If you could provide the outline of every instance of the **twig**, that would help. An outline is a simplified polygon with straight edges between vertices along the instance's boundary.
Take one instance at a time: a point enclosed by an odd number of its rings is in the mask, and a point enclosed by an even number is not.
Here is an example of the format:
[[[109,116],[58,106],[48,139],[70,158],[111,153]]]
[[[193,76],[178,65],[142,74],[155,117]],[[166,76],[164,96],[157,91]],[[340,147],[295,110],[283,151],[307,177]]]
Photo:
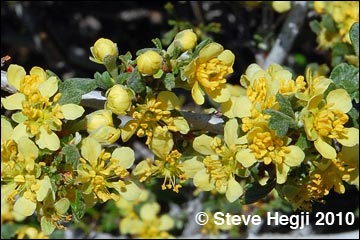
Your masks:
[[[304,1],[297,1],[293,3],[292,9],[287,18],[277,39],[276,40],[274,45],[268,56],[265,60],[262,66],[265,69],[272,63],[282,64],[284,60],[291,48],[295,39],[299,32],[299,31],[303,24],[306,16],[307,10],[307,6],[308,2]]]

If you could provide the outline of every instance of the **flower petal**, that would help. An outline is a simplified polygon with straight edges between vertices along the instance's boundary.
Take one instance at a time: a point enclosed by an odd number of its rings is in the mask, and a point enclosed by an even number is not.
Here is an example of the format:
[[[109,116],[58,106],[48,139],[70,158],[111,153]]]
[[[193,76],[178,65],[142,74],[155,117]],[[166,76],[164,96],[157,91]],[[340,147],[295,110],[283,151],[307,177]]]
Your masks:
[[[346,128],[347,131],[346,138],[337,138],[336,140],[342,144],[344,146],[351,147],[356,145],[359,144],[359,129],[355,128],[351,127],[353,128]]]
[[[166,159],[166,157],[172,149],[174,144],[173,140],[172,135],[169,131],[165,130],[164,131],[161,127],[157,127],[154,132],[153,135],[152,139],[150,143],[150,148],[156,156],[160,157],[162,159]]]
[[[121,138],[123,142],[125,142],[129,140],[135,132],[137,129],[138,125],[138,121],[136,120],[129,120],[121,130]]]
[[[50,189],[51,191],[52,187],[52,184],[51,186],[50,178],[47,176],[45,176],[42,180],[38,180],[38,184],[40,185],[40,188],[37,192],[36,190],[37,201],[43,201],[47,195]]]
[[[80,117],[85,111],[85,109],[81,106],[74,104],[64,104],[66,105],[61,105],[61,110],[63,114],[65,119],[70,120],[74,120]]]
[[[141,207],[140,211],[140,215],[141,219],[151,221],[156,219],[156,215],[159,213],[160,209],[160,205],[156,202],[151,202],[153,203],[146,203]]]
[[[224,140],[227,146],[229,147],[235,144],[235,141],[238,137],[238,123],[236,119],[231,119],[227,122],[226,123],[224,129]]]
[[[288,166],[293,167],[299,166],[304,159],[305,158],[305,154],[298,146],[290,145],[292,146],[287,146],[288,149],[290,149],[290,151],[289,153],[285,155],[285,159],[284,161]]]
[[[14,129],[12,136],[12,140],[13,138],[15,142],[18,142],[20,138],[24,136],[31,137],[31,136],[27,131],[27,126],[23,123],[19,123]]]
[[[88,138],[83,139],[81,147],[81,154],[91,165],[93,167],[97,166],[98,158],[101,152],[101,145],[94,139],[90,137],[86,137]]]
[[[204,155],[208,155],[215,154],[215,153],[210,146],[210,144],[213,140],[213,138],[204,134],[202,134],[194,139],[193,144],[193,148],[198,152]]]
[[[11,138],[11,137],[13,133],[13,129],[11,123],[5,119],[6,118],[1,117],[1,141],[2,143]]]
[[[236,155],[236,157],[237,161],[243,165],[243,166],[247,168],[250,167],[257,162],[257,159],[256,159],[254,154],[252,153],[250,149],[243,149],[239,151],[238,151]]]
[[[20,215],[26,216],[30,216],[35,212],[36,206],[37,205],[36,202],[34,202],[28,199],[23,196],[20,196],[14,205],[14,212],[15,212]]]
[[[56,77],[54,75],[47,80],[41,83],[38,88],[40,92],[43,97],[50,97],[54,95],[57,92],[58,88],[58,81]]]
[[[207,62],[211,59],[216,57],[224,50],[223,46],[218,43],[214,42],[211,42],[200,50],[199,55],[198,62],[199,64]]]
[[[120,166],[126,169],[130,168],[133,164],[135,159],[135,154],[133,150],[131,148],[127,147],[119,147],[114,150],[112,154],[112,158],[114,158],[118,160]]]
[[[214,180],[209,178],[211,177],[210,176],[207,172],[206,174],[206,169],[203,169],[200,171],[194,176],[193,181],[194,185],[204,191],[209,191],[213,189],[214,189]]]
[[[226,66],[231,67],[233,66],[235,59],[235,55],[229,50],[225,50],[220,54],[219,54],[217,58],[223,62]]]
[[[117,189],[120,194],[127,200],[129,201],[133,201],[137,199],[140,195],[141,194],[141,190],[135,183],[131,182],[130,182],[128,183],[127,183],[125,188],[123,188]]]
[[[276,164],[276,180],[278,184],[282,184],[286,182],[287,178],[287,173],[289,172],[290,168],[290,167],[285,164]]]
[[[206,88],[207,92],[208,95],[216,102],[220,103],[228,101],[230,98],[231,97],[230,92],[227,87],[227,84],[221,84],[223,85],[219,85],[219,87],[212,91],[209,91],[209,88]]]
[[[17,110],[22,109],[22,103],[25,99],[25,95],[21,93],[18,92],[4,98],[1,98],[1,102],[5,109],[12,110]]]
[[[227,189],[226,194],[225,194],[227,199],[230,203],[235,201],[235,200],[239,199],[239,198],[243,193],[243,189],[239,183],[232,177],[229,178]]]
[[[327,103],[330,103],[335,104],[329,108],[332,109],[336,109],[340,110],[345,113],[346,113],[351,110],[352,106],[353,106],[352,103],[351,98],[348,93],[345,89],[337,89],[330,92],[329,93],[326,98]]]
[[[330,145],[325,141],[324,141],[322,137],[319,137],[316,141],[315,139],[314,145],[315,147],[324,158],[331,159],[335,159],[336,157],[336,150]]]
[[[166,110],[168,110],[179,109],[180,105],[180,102],[178,98],[175,93],[167,91],[163,91],[159,93],[157,97],[157,101],[161,102],[161,105],[159,105],[159,108]]]
[[[195,81],[193,86],[191,90],[192,97],[196,104],[201,105],[203,104],[205,100],[203,94],[204,96],[204,93],[202,89],[200,87],[197,81]]]
[[[252,104],[250,100],[245,96],[241,96],[237,98],[234,104],[233,112],[235,116],[239,118],[250,117],[251,115]]]
[[[187,176],[190,178],[193,178],[197,172],[198,172],[204,168],[204,164],[200,161],[196,159],[198,159],[198,156],[196,156],[192,158],[181,163],[181,164],[179,167],[185,174]]]
[[[48,131],[42,127],[40,129],[40,135],[36,141],[37,145],[42,149],[48,148],[49,150],[54,151],[58,150],[60,147],[60,142],[59,138],[54,132],[50,131]]]
[[[7,72],[7,78],[8,82],[18,90],[20,90],[21,80],[26,76],[26,72],[23,67],[15,64],[12,64],[8,67]]]
[[[160,220],[160,224],[158,228],[161,231],[167,231],[173,228],[175,224],[174,219],[170,216],[167,214],[163,214],[162,216],[161,214]]]
[[[188,123],[185,118],[181,117],[177,117],[175,118],[174,119],[174,124],[179,131],[179,132],[183,134],[187,134],[189,132],[190,128],[188,124]]]

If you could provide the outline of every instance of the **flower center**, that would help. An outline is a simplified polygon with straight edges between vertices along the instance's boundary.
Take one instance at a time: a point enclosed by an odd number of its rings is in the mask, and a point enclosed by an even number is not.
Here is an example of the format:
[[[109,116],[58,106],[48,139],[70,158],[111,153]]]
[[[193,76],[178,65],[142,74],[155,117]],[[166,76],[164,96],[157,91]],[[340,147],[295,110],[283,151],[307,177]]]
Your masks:
[[[226,83],[226,78],[224,77],[230,73],[231,73],[231,68],[227,66],[220,60],[216,58],[214,58],[209,61],[205,63],[200,64],[197,68],[196,75],[196,77],[200,84],[206,88],[210,88],[211,90],[215,90],[220,84],[225,83]]]
[[[344,124],[348,121],[349,117],[345,114],[339,110],[332,110],[328,109],[329,105],[327,105],[324,110],[320,111],[316,116],[314,120],[314,127],[321,136],[332,138],[342,138],[345,134],[346,136],[347,131],[344,126]]]

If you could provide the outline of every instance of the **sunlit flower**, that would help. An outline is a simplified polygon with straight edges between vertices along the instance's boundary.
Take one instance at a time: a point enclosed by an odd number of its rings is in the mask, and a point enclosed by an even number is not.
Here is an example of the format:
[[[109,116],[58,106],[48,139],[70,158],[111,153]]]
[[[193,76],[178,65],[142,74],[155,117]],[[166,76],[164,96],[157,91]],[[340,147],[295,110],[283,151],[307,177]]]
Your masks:
[[[6,109],[13,110],[22,110],[12,115],[12,119],[20,124],[13,130],[17,132],[15,135],[19,137],[26,136],[30,137],[35,136],[36,142],[41,149],[47,148],[54,151],[60,148],[60,139],[54,131],[60,131],[62,128],[62,119],[72,120],[76,119],[82,115],[85,110],[80,105],[70,104],[61,105],[56,102],[61,98],[61,93],[57,93],[58,89],[58,79],[54,76],[48,76],[42,68],[38,67],[33,67],[27,76],[25,70],[20,66],[11,64],[7,72],[7,80],[19,91],[14,94],[2,99],[2,103]]]
[[[34,227],[28,226],[24,226],[16,230],[16,239],[49,239],[49,236],[45,235],[42,231],[40,231]]]
[[[137,63],[137,67],[140,73],[148,75],[152,75],[156,73],[161,68],[162,62],[162,58],[160,54],[152,50],[149,50],[145,52],[137,57],[136,61]]]
[[[115,114],[120,115],[125,114],[128,109],[129,109],[131,105],[131,101],[134,95],[133,94],[131,90],[121,85],[117,84],[112,87],[106,92],[106,97],[107,99],[105,105],[105,109],[109,109],[110,110]]]
[[[272,6],[275,11],[279,13],[282,13],[287,11],[291,9],[291,1],[272,1]]]
[[[95,139],[89,137],[82,140],[80,165],[77,166],[78,177],[77,181],[83,184],[84,195],[93,193],[103,202],[113,199],[115,200],[119,198],[118,194],[129,200],[133,200],[137,198],[140,192],[139,188],[131,181],[125,181],[125,178],[130,174],[126,169],[131,167],[135,158],[133,150],[128,147],[120,147],[115,149],[111,154],[105,151]],[[110,189],[114,189],[117,193],[111,192]]]
[[[265,165],[274,164],[276,168],[276,179],[278,184],[282,184],[286,181],[288,173],[291,167],[298,167],[305,158],[305,153],[298,147],[294,145],[289,145],[291,139],[287,137],[280,137],[276,136],[275,132],[269,128],[266,124],[258,124],[258,126],[254,126],[247,134],[246,136],[248,147],[243,149],[239,150],[236,156],[237,161],[245,167],[250,167],[258,162],[263,162]]]
[[[102,126],[93,131],[89,134],[89,137],[93,138],[98,142],[102,144],[111,144],[115,142],[119,139],[121,134],[121,130],[118,128],[113,127],[109,126]]]
[[[214,189],[220,193],[224,193],[229,202],[233,202],[239,198],[243,193],[243,189],[235,176],[239,174],[246,175],[246,170],[237,162],[236,157],[237,152],[241,149],[241,142],[238,136],[237,130],[238,128],[237,120],[231,118],[225,125],[224,141],[218,137],[213,138],[204,134],[194,138],[193,147],[196,151],[205,156],[202,161],[201,167],[198,170],[193,177],[194,185],[204,191],[209,191]],[[199,165],[196,159],[185,161],[189,164],[192,163],[194,167]],[[191,169],[187,168],[185,172],[191,176],[188,172]]]
[[[102,109],[103,110],[98,110],[86,115],[86,120],[87,126],[86,124],[87,132],[90,133],[103,126],[108,126],[112,127],[114,126],[113,123],[112,113],[110,110],[106,110]]]
[[[172,116],[171,110],[179,109],[180,105],[180,102],[178,98],[174,93],[168,91],[164,91],[159,93],[157,97],[148,97],[145,104],[138,104],[132,107],[130,111],[131,120],[127,122],[121,130],[121,137],[124,142],[128,141],[135,132],[138,137],[147,136],[146,144],[150,144],[153,138],[156,129],[158,135],[165,141],[172,141],[172,136],[170,132],[179,132],[185,135],[189,130],[189,125],[183,116]]]
[[[316,148],[322,156],[328,159],[332,159],[336,158],[336,151],[333,146],[333,140],[338,141],[341,145],[349,147],[359,144],[359,130],[353,127],[349,128],[343,126],[348,122],[349,118],[346,113],[350,111],[352,107],[351,97],[349,95],[346,90],[342,89],[332,90],[327,96],[325,101],[322,94],[313,97],[309,102],[306,108],[304,108],[302,114],[304,125],[308,140],[313,141]]]
[[[205,93],[212,99],[217,102],[226,102],[230,98],[230,94],[226,84],[226,77],[233,72],[233,68],[232,68],[235,58],[234,54],[229,50],[224,50],[223,46],[217,43],[213,42],[210,43],[200,50],[199,55],[184,68],[184,75],[186,76],[188,84],[192,87],[191,93],[194,100],[197,104],[202,105],[205,101],[204,97]]]
[[[106,59],[116,59],[118,56],[118,51],[117,44],[106,38],[100,38],[95,42],[94,46],[90,47],[90,51],[91,51],[93,57],[90,57],[90,60],[97,63],[102,64],[108,60]]]
[[[167,214],[158,215],[160,211],[160,205],[155,202],[150,203],[145,203],[140,209],[140,213],[138,217],[133,218],[127,217],[121,220],[120,225],[120,230],[122,234],[129,234],[135,238],[145,238],[149,239],[154,238],[158,238],[165,239],[174,237],[167,232],[172,229],[175,225],[174,220]]]

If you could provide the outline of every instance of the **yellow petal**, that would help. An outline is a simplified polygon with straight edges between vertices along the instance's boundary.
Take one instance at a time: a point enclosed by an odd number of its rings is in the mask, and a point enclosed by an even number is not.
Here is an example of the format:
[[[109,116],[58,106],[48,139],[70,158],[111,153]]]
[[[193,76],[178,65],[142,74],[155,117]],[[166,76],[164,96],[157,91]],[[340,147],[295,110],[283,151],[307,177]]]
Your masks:
[[[345,113],[346,113],[351,110],[352,106],[351,98],[345,89],[337,89],[330,92],[329,93],[326,98],[327,103],[331,103],[335,104],[329,109],[336,109],[340,110]]]
[[[125,218],[121,220],[120,225],[120,229],[122,234],[137,234],[141,232],[143,228],[143,222],[139,219],[137,219]]]
[[[90,137],[86,137],[88,138],[83,139],[81,147],[81,154],[91,165],[93,167],[97,166],[98,158],[101,152],[101,145],[94,139]]]
[[[57,201],[54,205],[55,211],[59,214],[65,214],[69,208],[70,207],[70,203],[69,199],[65,198],[61,198],[61,199]]]
[[[161,231],[167,231],[173,228],[175,224],[174,219],[170,216],[167,214],[163,214],[162,216],[161,214],[160,220],[160,224],[158,228]]]
[[[21,93],[17,92],[5,98],[1,98],[1,102],[5,109],[12,110],[17,110],[22,109],[22,103],[25,99],[25,95]]]
[[[16,202],[15,201],[14,207],[14,211],[20,215],[27,216],[31,216],[34,212],[36,208],[36,202],[34,202],[25,198],[24,196],[20,196]]]
[[[235,144],[235,141],[238,137],[238,123],[236,119],[231,119],[227,122],[226,123],[224,129],[224,140],[227,146],[229,147]]]
[[[251,115],[252,104],[250,100],[245,96],[241,96],[237,98],[234,104],[233,112],[235,116],[239,118],[250,117]]]
[[[203,104],[205,100],[203,94],[204,96],[204,93],[202,89],[200,87],[197,81],[195,81],[193,86],[191,90],[192,97],[196,104],[201,105]]]
[[[133,164],[135,159],[135,154],[133,150],[131,148],[127,147],[119,147],[114,150],[112,154],[112,158],[114,158],[118,160],[120,166],[126,169],[130,168]]]
[[[285,183],[287,179],[287,175],[290,169],[290,167],[285,164],[276,164],[276,180],[278,184],[281,184]]]
[[[171,150],[172,150],[174,143],[172,138],[172,134],[168,131],[163,131],[161,127],[157,127],[154,132],[153,138],[152,139],[150,143],[150,148],[156,156],[160,157],[162,159],[166,159],[166,157]]]
[[[359,144],[359,129],[355,128],[346,128],[347,132],[346,137],[344,138],[337,138],[337,141],[341,143],[344,146],[351,147],[356,145]]]
[[[14,129],[12,136],[12,140],[13,138],[15,142],[18,142],[20,138],[24,136],[31,137],[31,136],[27,131],[27,126],[23,123],[19,123]]]
[[[135,132],[136,131],[138,126],[138,122],[135,120],[129,120],[121,130],[121,138],[123,142],[125,142],[129,140]]]
[[[206,89],[207,94],[216,102],[220,103],[225,102],[229,100],[231,96],[226,84],[223,84],[218,86],[220,87],[212,91],[208,91],[210,90],[207,88]]]
[[[41,83],[38,88],[42,96],[46,97],[50,97],[54,95],[57,92],[58,88],[58,81],[56,77],[54,75],[47,80]]]
[[[217,57],[223,50],[223,46],[218,43],[214,42],[210,43],[201,49],[199,53],[199,58],[198,60],[199,64],[207,62],[211,59]]]
[[[305,158],[305,154],[299,147],[292,145],[291,146],[287,146],[288,149],[290,149],[290,151],[289,153],[285,155],[285,159],[284,161],[288,166],[292,167],[299,166],[304,159]]]
[[[229,178],[231,179],[229,179],[226,193],[226,197],[227,199],[230,203],[236,201],[243,193],[243,189],[239,183],[232,177]]]
[[[289,10],[290,10],[291,6],[291,2],[289,1],[273,1],[272,4],[273,9],[277,12],[279,13],[283,13]]]
[[[175,93],[167,91],[163,91],[158,94],[157,99],[162,104],[158,107],[164,110],[168,110],[179,109],[180,105],[180,102],[178,98],[175,94]]]
[[[215,153],[210,146],[210,144],[213,140],[213,138],[208,136],[204,134],[202,134],[194,139],[193,144],[193,148],[198,152],[204,155],[208,155],[215,154]]]
[[[37,192],[36,190],[37,201],[43,201],[47,195],[50,189],[51,191],[52,187],[52,184],[51,186],[50,178],[47,176],[45,176],[42,180],[38,180],[38,184],[40,185],[40,188]]]
[[[151,202],[153,203],[146,203],[141,207],[140,211],[140,215],[141,219],[151,221],[156,219],[156,215],[159,213],[160,209],[160,205],[156,202]]]
[[[28,165],[33,166],[38,156],[39,152],[38,148],[36,147],[35,143],[25,136],[24,136],[20,138],[18,142],[18,151],[24,156],[26,161],[26,165]],[[33,167],[30,167],[30,169],[33,169]]]
[[[193,181],[194,185],[204,191],[209,191],[213,189],[214,189],[214,180],[212,179],[210,179],[210,176],[207,172],[206,174],[206,169],[203,169],[194,175]]]
[[[118,192],[127,200],[129,201],[133,201],[137,199],[140,195],[141,194],[141,190],[135,183],[131,182],[127,183],[125,188],[120,188],[122,189],[117,188]]]
[[[229,50],[224,50],[217,58],[223,62],[226,66],[231,67],[233,66],[235,59],[235,55]]]
[[[256,159],[254,154],[252,153],[250,149],[243,149],[238,152],[237,151],[236,157],[237,161],[243,165],[243,166],[247,168],[250,167],[257,162],[257,159]]]
[[[9,137],[11,137],[13,133],[13,129],[10,122],[5,119],[6,118],[1,117],[1,141],[2,143],[9,139],[11,138]]]
[[[80,117],[84,113],[85,109],[81,106],[74,104],[64,104],[66,105],[61,105],[61,110],[64,115],[64,118],[68,120],[74,120]]]
[[[25,77],[26,73],[26,72],[23,67],[20,66],[15,64],[12,64],[8,67],[7,72],[7,78],[8,82],[18,90],[20,90],[21,80]]]
[[[200,161],[196,159],[198,159],[198,156],[196,156],[192,158],[181,163],[182,164],[178,167],[190,178],[193,178],[197,172],[198,172],[204,168],[204,164]]]
[[[46,81],[47,77],[47,75],[45,71],[40,67],[33,67],[30,71],[30,75],[32,76],[36,76],[40,78],[41,82],[40,80],[40,83]]]
[[[175,118],[174,119],[174,124],[179,131],[179,132],[183,134],[187,134],[189,132],[190,128],[185,118],[181,117],[177,117]]]
[[[316,140],[315,139],[314,145],[315,147],[324,158],[331,159],[335,159],[336,157],[336,150],[330,145],[320,137]]]
[[[48,131],[42,127],[40,129],[40,135],[36,141],[37,145],[42,149],[48,148],[49,150],[54,151],[58,150],[60,147],[60,141],[58,137],[54,132],[50,131]]]

